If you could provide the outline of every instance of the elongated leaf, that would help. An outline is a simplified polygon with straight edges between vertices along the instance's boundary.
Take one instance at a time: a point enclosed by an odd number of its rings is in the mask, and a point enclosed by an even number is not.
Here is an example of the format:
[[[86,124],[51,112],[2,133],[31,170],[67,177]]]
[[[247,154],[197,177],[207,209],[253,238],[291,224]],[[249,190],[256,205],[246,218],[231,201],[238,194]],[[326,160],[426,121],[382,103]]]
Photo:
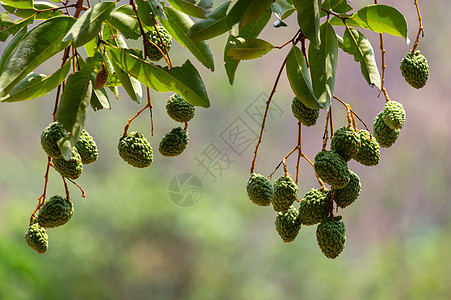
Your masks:
[[[197,18],[207,18],[206,15],[207,14],[209,9],[213,6],[213,4],[211,0],[168,0],[169,4],[174,8],[185,14],[196,17]]]
[[[290,16],[295,10],[295,9],[292,4],[289,3],[285,0],[276,0],[278,1],[274,1],[271,5],[272,11],[279,20],[283,20]]]
[[[148,0],[152,11],[153,16],[157,16],[165,20],[167,19],[164,11],[164,7],[161,3],[160,0]],[[155,21],[154,19],[153,21]],[[147,23],[146,25],[148,25]]]
[[[270,52],[274,47],[271,43],[261,39],[246,39],[240,37],[233,39],[230,43],[230,49],[228,54],[232,59],[239,60],[248,60],[257,58],[262,56]]]
[[[190,30],[188,31],[188,35],[192,40],[197,41],[206,40],[220,35],[226,32],[232,28],[228,25],[226,13],[229,5],[230,5],[230,1],[226,2],[217,8],[207,15],[207,19],[202,19],[197,22],[191,26]]]
[[[124,71],[123,71],[115,60],[111,58],[111,55],[107,47],[108,58],[109,57],[113,68],[117,77],[121,82],[123,87],[132,100],[138,103],[140,103],[142,96],[142,87],[140,82],[136,79],[130,76]],[[125,41],[110,25],[105,25],[103,32],[103,39],[109,42],[114,46],[122,48],[127,48],[127,45]]]
[[[334,93],[335,81],[337,64],[338,50],[336,34],[335,33],[332,26],[327,22],[321,26],[321,44],[319,49],[317,49],[312,45],[309,46],[308,55],[310,70],[314,92],[320,104],[328,111]]]
[[[354,56],[355,61],[360,62],[361,72],[363,76],[370,86],[375,86],[381,89],[381,80],[380,75],[378,70],[374,53],[372,46],[368,39],[361,33],[355,29],[347,27],[344,34],[343,39],[342,49],[346,52]]]
[[[28,25],[34,22],[35,18],[35,16],[33,15],[25,19],[19,19],[12,21],[10,19],[8,13],[5,12],[0,14],[0,41],[6,41],[6,39],[10,36],[8,35],[16,34],[19,30]]]
[[[307,65],[303,54],[301,50],[297,47],[293,46],[289,53],[287,57],[286,66],[286,71],[288,80],[293,91],[296,96],[303,104],[312,109],[319,109],[323,108],[322,104],[318,102],[313,90],[309,74]]]
[[[147,62],[135,56],[120,48],[109,46],[108,50],[111,60],[117,62],[121,69],[132,75],[145,85],[159,92],[175,92],[183,96],[186,101],[196,106],[209,107],[210,103],[208,97],[204,84],[198,72],[188,59],[182,67],[174,67],[170,69],[161,67]]]
[[[39,65],[68,46],[71,42],[61,42],[62,38],[76,21],[73,17],[62,16],[49,19],[41,23],[28,32],[13,51],[5,65],[4,70],[0,77],[0,96],[4,95],[10,92],[13,87]]]
[[[102,22],[110,17],[110,14],[115,7],[117,2],[102,2],[96,4],[86,11],[77,21],[72,27],[63,39],[63,42],[65,42],[73,40],[73,46],[77,47],[81,46],[95,37],[99,33],[101,28]]]
[[[41,97],[52,91],[62,83],[66,77],[70,69],[70,62],[68,61],[59,69],[53,74],[49,76],[44,75],[40,74],[31,73],[27,76],[13,88],[9,94],[3,97],[0,97],[0,101],[5,102],[11,102],[24,101],[33,99]]]
[[[153,10],[151,6],[150,2],[143,0],[136,0],[137,10],[138,17],[139,17],[144,24],[148,26],[152,26],[155,25],[155,17],[156,15]]]
[[[329,9],[337,13],[344,13],[348,12],[352,10],[352,7],[348,4],[347,0],[325,0],[322,5],[322,7],[329,10]]]
[[[32,16],[32,15],[36,15],[36,19],[47,19],[51,17],[54,17],[62,15],[62,10],[49,10],[50,9],[59,7],[57,5],[52,3],[41,1],[34,1],[34,9],[18,9],[8,5],[2,3],[2,5],[9,13],[21,18],[28,18]],[[39,10],[48,10],[40,12]]]
[[[401,36],[407,40],[407,23],[404,17],[396,8],[387,5],[377,4],[363,7],[351,16],[351,18],[346,20],[348,26],[365,28],[379,33],[387,33],[396,36]],[[341,20],[336,17],[332,18],[330,23],[333,25],[343,26],[344,24]]]
[[[263,13],[269,9],[273,0],[252,0],[245,11],[241,17],[239,24],[240,31],[244,26],[251,24],[254,21],[258,19]]]
[[[7,5],[20,9],[33,9],[33,0],[3,0],[1,1]]]
[[[160,19],[161,24],[165,27],[175,40],[182,45],[187,47],[190,52],[195,56],[198,61],[202,63],[205,67],[210,69],[214,72],[214,62],[212,54],[208,45],[203,41],[194,41],[188,36],[188,32],[191,27],[194,23],[190,17],[168,6],[165,11],[166,12],[167,20]]]
[[[91,108],[95,111],[97,111],[101,109],[111,109],[111,108],[108,96],[106,92],[105,88],[98,89],[94,88],[95,84],[96,76],[93,74],[91,74],[90,78],[92,86],[92,93],[90,101]]]
[[[0,75],[3,71],[6,63],[10,56],[12,52],[17,46],[18,44],[23,38],[27,32],[27,28],[23,27],[14,37],[10,42],[4,49],[0,59]]]
[[[251,4],[253,0],[232,0],[231,3],[228,8],[227,14],[227,18],[229,26],[233,26],[235,24],[239,23],[242,17],[246,10]]]
[[[111,18],[108,21],[108,23],[118,30],[123,34],[125,38],[133,39],[137,39],[141,36],[138,20],[135,18],[126,14],[119,12],[115,11],[110,14]]]
[[[304,34],[310,41],[314,47],[319,48],[320,42],[320,20],[321,0],[292,0],[293,4],[296,9],[297,13],[297,17],[298,23]]]

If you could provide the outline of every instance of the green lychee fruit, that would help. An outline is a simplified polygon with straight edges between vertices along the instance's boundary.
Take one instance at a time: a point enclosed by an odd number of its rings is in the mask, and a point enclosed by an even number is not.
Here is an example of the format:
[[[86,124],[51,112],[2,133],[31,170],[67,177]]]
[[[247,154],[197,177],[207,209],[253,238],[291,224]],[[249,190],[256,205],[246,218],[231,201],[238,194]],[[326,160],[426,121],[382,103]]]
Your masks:
[[[61,151],[57,143],[60,139],[64,138],[67,134],[61,123],[57,122],[53,122],[46,127],[43,131],[41,135],[41,143],[42,147],[46,154],[52,158],[58,158],[62,157]]]
[[[306,225],[314,225],[320,223],[324,219],[329,216],[329,212],[331,195],[330,190],[326,189],[317,189],[313,188],[308,192],[306,193],[300,204],[299,213],[299,217],[301,224]]]
[[[298,234],[301,227],[301,223],[299,222],[298,213],[297,209],[293,206],[290,206],[286,212],[278,212],[276,217],[275,224],[277,232],[285,243],[291,242],[295,239]]]
[[[378,164],[380,160],[380,148],[378,143],[374,137],[366,130],[359,130],[358,133],[360,138],[361,144],[358,152],[353,159],[363,165],[368,166],[373,166]]]
[[[292,112],[295,118],[305,126],[309,127],[315,125],[319,116],[319,109],[311,109],[306,106],[296,97],[293,98],[291,109],[292,107]]]
[[[174,94],[169,97],[166,106],[167,114],[174,120],[178,122],[189,122],[195,115],[195,107],[191,104],[184,100],[183,97],[178,94]]]
[[[260,206],[269,206],[274,196],[274,190],[272,184],[270,180],[264,176],[260,175],[261,174],[252,173],[247,183],[246,189],[250,200],[254,203]]]
[[[60,226],[65,224],[69,221],[73,214],[74,210],[73,203],[69,200],[64,199],[62,196],[56,195],[47,200],[41,208],[38,215],[35,219],[40,226],[46,228],[52,228]]]
[[[350,172],[350,180],[349,182],[344,188],[340,189],[332,190],[336,192],[335,193],[334,201],[336,202],[339,207],[344,208],[348,206],[354,202],[358,197],[360,195],[361,189],[361,184],[358,175],[351,171]]]
[[[36,251],[40,254],[41,254],[45,253],[48,248],[48,236],[45,228],[42,227],[35,223],[30,226],[25,234],[25,240],[29,247],[30,247]]]
[[[297,198],[298,187],[289,175],[283,176],[277,179],[274,183],[274,197],[272,202],[273,204],[273,209],[278,212],[284,212],[288,210],[293,203]]]
[[[406,117],[405,111],[402,104],[398,102],[394,101],[388,101],[385,105],[383,112],[382,118],[383,118],[385,124],[392,129],[401,129],[405,123]]]
[[[97,160],[98,156],[98,150],[96,144],[94,140],[84,128],[78,141],[75,146],[80,154],[81,158],[83,164],[89,164]]]
[[[353,127],[348,125],[340,128],[336,130],[331,140],[331,150],[335,150],[339,154],[347,161],[351,159],[356,155],[359,150],[361,144],[359,136],[356,132]]]
[[[174,128],[162,138],[159,147],[159,151],[161,155],[169,157],[176,156],[180,155],[187,147],[189,138],[187,133],[182,127]]]
[[[400,68],[402,75],[405,79],[407,83],[408,83],[413,87],[417,89],[422,88],[426,84],[429,74],[429,67],[427,61],[427,59],[423,56],[419,50],[413,52],[415,53],[410,52],[405,55],[401,62]]]
[[[317,226],[316,235],[318,244],[321,250],[326,257],[333,259],[337,257],[342,251],[344,249],[346,237],[346,230],[345,225],[341,220],[341,215],[336,217],[329,217],[325,219]]]
[[[167,51],[170,51],[172,44],[172,38],[168,31],[162,26],[157,26],[158,32],[154,30],[146,32],[147,37],[150,42],[147,46],[147,57],[152,61],[159,61],[163,56],[163,52],[166,56],[165,48],[162,42],[166,45]]]
[[[316,155],[314,162],[314,168],[316,173],[320,179],[327,183],[333,188],[342,188],[348,184],[349,180],[349,172],[347,164],[343,157],[333,150],[329,151],[323,150]]]
[[[64,158],[52,159],[52,162],[55,168],[63,177],[75,180],[81,176],[83,170],[83,166],[80,155],[75,147],[72,148],[73,156],[70,160],[66,161]]]
[[[374,118],[373,133],[374,137],[381,147],[388,148],[393,144],[395,143],[399,135],[400,131],[399,129],[391,129],[388,125],[387,126],[383,120],[383,111],[382,111]]]
[[[138,168],[144,168],[150,166],[153,160],[153,150],[150,144],[141,132],[133,132],[121,137],[118,144],[118,149],[120,157],[126,162],[131,165]]]

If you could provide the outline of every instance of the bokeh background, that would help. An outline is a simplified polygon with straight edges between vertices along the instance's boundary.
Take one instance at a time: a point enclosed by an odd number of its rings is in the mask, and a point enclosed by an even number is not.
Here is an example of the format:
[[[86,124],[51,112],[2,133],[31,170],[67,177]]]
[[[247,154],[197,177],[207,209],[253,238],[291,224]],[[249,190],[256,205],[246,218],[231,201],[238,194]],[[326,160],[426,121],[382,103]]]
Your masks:
[[[222,61],[225,36],[208,41],[215,57],[216,71],[212,73],[204,68],[183,48],[175,46],[171,57],[178,65],[188,58],[196,64],[206,84],[211,101],[211,109],[198,108],[189,128],[190,146],[180,157],[169,159],[161,156],[157,149],[161,137],[177,124],[167,117],[164,108],[168,94],[152,93],[155,133],[150,135],[148,113],[135,120],[130,129],[144,132],[154,148],[154,163],[147,169],[136,169],[123,162],[117,152],[117,143],[127,120],[143,106],[131,101],[122,89],[119,101],[113,98],[111,111],[89,112],[86,128],[96,140],[100,154],[98,162],[85,167],[83,176],[77,181],[88,194],[84,200],[75,185],[69,185],[76,212],[70,222],[62,227],[48,230],[50,248],[45,255],[38,255],[26,245],[23,237],[31,214],[42,192],[47,159],[40,145],[40,133],[51,121],[55,92],[36,100],[0,105],[0,299],[331,299],[451,299],[451,201],[447,187],[451,183],[450,132],[449,125],[450,101],[451,45],[450,18],[451,2],[447,0],[420,1],[425,29],[419,48],[428,59],[431,70],[427,85],[421,90],[412,89],[400,75],[399,63],[410,48],[402,38],[386,36],[387,63],[386,84],[390,97],[404,104],[407,114],[407,121],[396,143],[389,149],[383,149],[380,165],[368,168],[351,161],[348,166],[361,177],[362,193],[352,206],[340,211],[347,228],[346,248],[335,261],[325,258],[316,244],[315,227],[303,226],[295,242],[284,244],[275,230],[273,209],[257,207],[248,200],[245,189],[263,105],[288,48],[273,51],[261,59],[240,63],[234,87],[228,84]],[[284,75],[277,91],[260,149],[256,171],[268,176],[296,143],[297,124],[290,110],[292,93]],[[376,89],[368,87],[352,57],[340,51],[335,95],[346,101],[372,127],[372,119],[384,107],[384,99]],[[325,113],[321,112],[318,126],[303,131],[302,141],[305,154],[312,159],[321,148]],[[397,8],[408,18],[409,38],[414,41],[419,26],[413,1],[382,1]],[[266,28],[261,37],[277,45],[284,44],[296,31],[295,17],[290,17],[287,28]],[[312,168],[302,161],[298,197],[317,185]],[[62,181],[55,171],[51,169],[48,196],[64,193]],[[334,102],[334,124],[336,128],[346,123],[344,106]],[[200,187],[172,180],[183,178],[182,172],[198,177]],[[60,63],[58,58],[39,67],[38,72],[50,74]],[[362,30],[372,42],[380,64],[378,35]],[[174,203],[170,197],[177,195],[194,196],[181,205]],[[290,174],[295,174],[295,156],[288,160]],[[366,5],[372,1],[352,1],[354,9]],[[245,138],[232,134],[245,131]],[[141,42],[135,41],[129,45],[139,47]],[[274,177],[283,175],[279,168]]]

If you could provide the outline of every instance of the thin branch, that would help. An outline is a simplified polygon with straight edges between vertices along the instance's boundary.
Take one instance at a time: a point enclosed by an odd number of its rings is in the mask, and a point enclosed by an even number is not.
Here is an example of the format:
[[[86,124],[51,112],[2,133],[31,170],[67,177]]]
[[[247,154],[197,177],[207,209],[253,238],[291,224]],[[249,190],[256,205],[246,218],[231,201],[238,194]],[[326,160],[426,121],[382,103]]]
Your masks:
[[[162,49],[152,42],[152,44],[156,46],[158,49],[163,55],[163,56],[167,63],[169,67],[169,68],[173,68],[172,63],[169,53],[168,49],[165,42],[163,40],[160,34],[156,24],[154,26],[155,31],[156,31],[160,41],[164,47],[164,51],[165,50],[163,53]]]
[[[70,193],[64,176],[61,176],[61,177],[63,181],[66,195],[66,200],[70,200]]]
[[[74,181],[68,178],[68,180],[72,183],[77,187],[79,188],[82,194],[81,197],[84,198],[86,197],[86,193],[85,192],[81,187],[80,185],[79,185]]]
[[[125,126],[123,136],[126,136],[127,134],[128,129],[132,121],[142,113],[145,109],[150,108],[149,103],[148,103],[139,111],[130,119],[128,121]]]
[[[39,198],[38,199],[38,204],[32,213],[30,218],[30,222],[29,225],[31,226],[35,217],[36,212],[41,209],[42,206],[44,205],[47,191],[47,187],[49,179],[49,171],[50,167],[52,164],[50,156],[46,157],[48,158],[46,170],[44,177],[44,188],[43,192]]]
[[[326,122],[323,137],[323,141],[322,150],[325,150],[327,145],[328,137],[329,139],[329,134],[328,130],[330,117],[331,115],[331,111],[329,107],[329,111],[328,109],[326,117]]]
[[[148,86],[147,88],[147,97],[150,114],[150,118],[151,132],[151,136],[155,135],[154,134],[153,114],[153,106],[151,102],[150,92],[150,88]]]
[[[335,216],[333,214],[333,203],[336,196],[337,191],[335,188],[334,191],[331,197],[329,207],[329,211],[330,217],[331,217]]]
[[[419,6],[417,0],[414,0],[414,2],[417,12],[419,23],[419,28],[415,42],[411,52],[414,53],[417,47],[419,42],[420,36],[421,34],[421,37],[424,37],[424,27],[423,29],[422,19]]]

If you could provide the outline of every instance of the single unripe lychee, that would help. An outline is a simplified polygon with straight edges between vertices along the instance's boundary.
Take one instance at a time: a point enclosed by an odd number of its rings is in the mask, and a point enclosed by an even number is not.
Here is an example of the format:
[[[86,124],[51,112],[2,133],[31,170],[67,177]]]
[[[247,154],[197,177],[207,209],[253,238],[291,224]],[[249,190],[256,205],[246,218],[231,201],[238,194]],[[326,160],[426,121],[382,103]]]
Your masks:
[[[413,87],[417,89],[422,88],[426,84],[429,74],[429,68],[427,60],[421,53],[418,49],[415,53],[410,52],[405,55],[401,62],[400,68],[402,75],[405,79],[407,83],[409,83]]]
[[[174,128],[162,138],[159,147],[159,152],[164,156],[170,157],[179,155],[187,148],[189,138],[187,133],[182,127]]]
[[[56,195],[47,200],[41,208],[38,215],[35,219],[40,226],[44,228],[52,228],[60,226],[65,224],[69,221],[73,214],[74,210],[73,203],[69,200],[64,199],[62,196]]]
[[[153,160],[153,150],[151,146],[147,140],[142,133],[138,132],[133,132],[126,135],[122,136],[119,141],[118,145],[118,149],[120,157],[126,162],[131,165],[138,168],[144,168],[150,166]]]
[[[380,160],[380,148],[378,143],[374,137],[366,130],[359,130],[358,132],[360,139],[361,143],[361,147],[360,147],[358,152],[353,159],[363,165],[368,166],[373,166],[378,164]]]
[[[319,116],[319,109],[311,109],[306,106],[296,97],[293,98],[291,109],[292,107],[292,112],[295,118],[305,126],[309,127],[315,125]]]
[[[42,227],[35,223],[30,226],[25,234],[25,240],[29,247],[41,254],[45,253],[48,248],[48,236],[46,230]]]
[[[376,140],[381,147],[388,148],[393,144],[395,143],[399,135],[400,131],[399,129],[392,129],[387,125],[385,123],[383,119],[383,111],[382,111],[375,117],[373,127],[373,134]]]
[[[299,217],[301,224],[306,225],[314,225],[319,223],[325,218],[329,216],[329,212],[331,195],[330,190],[326,189],[317,189],[313,188],[308,192],[306,193],[300,204],[299,213]]]
[[[167,114],[174,120],[178,122],[189,122],[195,115],[195,107],[191,104],[186,101],[178,94],[174,94],[169,97],[166,106]]]
[[[332,191],[335,192],[334,202],[335,201],[339,207],[344,208],[348,206],[354,202],[358,197],[360,195],[361,189],[361,184],[358,175],[351,171],[350,172],[350,181],[345,187],[341,189],[336,189]]]
[[[314,168],[316,173],[320,179],[327,183],[333,188],[342,188],[348,184],[349,180],[349,172],[347,164],[343,157],[333,150],[329,151],[323,150],[316,155],[314,162]]]
[[[246,189],[250,200],[254,203],[260,206],[269,206],[274,196],[274,192],[273,187],[271,181],[267,178],[259,174],[252,173],[247,183]]]
[[[54,167],[63,177],[75,180],[81,176],[83,170],[83,166],[80,155],[75,147],[73,147],[72,150],[73,154],[72,158],[66,161],[64,158],[52,159],[52,164],[53,162]]]
[[[321,250],[326,257],[333,259],[337,257],[343,250],[345,245],[346,235],[346,229],[344,224],[341,220],[341,215],[336,217],[329,217],[325,219],[317,226],[316,235],[318,244]]]
[[[89,164],[97,160],[98,156],[98,150],[95,142],[93,138],[89,134],[86,130],[83,129],[80,137],[78,141],[75,146],[80,154],[81,158],[83,164]]]
[[[297,209],[293,206],[290,206],[286,212],[279,212],[276,217],[275,224],[277,232],[285,243],[291,242],[295,239],[298,234],[301,227],[301,223],[299,222],[298,213]]]
[[[383,112],[382,116],[385,124],[392,129],[401,129],[405,123],[406,117],[405,111],[402,104],[393,100],[391,101],[386,102]]]
[[[168,31],[162,26],[157,26],[158,32],[154,30],[146,32],[147,37],[150,42],[147,46],[147,57],[152,61],[159,61],[163,56],[163,52],[166,56],[165,48],[162,42],[166,45],[167,51],[170,51],[172,44],[172,38]]]
[[[64,138],[67,134],[63,127],[61,123],[57,122],[54,122],[44,129],[41,135],[41,143],[42,147],[46,154],[52,158],[60,158],[62,155],[61,151],[57,143],[60,139]]]
[[[348,125],[340,128],[336,130],[331,140],[331,150],[335,150],[339,154],[347,161],[351,159],[356,155],[359,150],[361,144],[359,136],[356,132],[353,127]]]
[[[277,179],[274,183],[274,197],[272,202],[273,204],[273,209],[278,212],[284,212],[288,210],[293,203],[297,198],[298,187],[289,175],[283,176]]]

